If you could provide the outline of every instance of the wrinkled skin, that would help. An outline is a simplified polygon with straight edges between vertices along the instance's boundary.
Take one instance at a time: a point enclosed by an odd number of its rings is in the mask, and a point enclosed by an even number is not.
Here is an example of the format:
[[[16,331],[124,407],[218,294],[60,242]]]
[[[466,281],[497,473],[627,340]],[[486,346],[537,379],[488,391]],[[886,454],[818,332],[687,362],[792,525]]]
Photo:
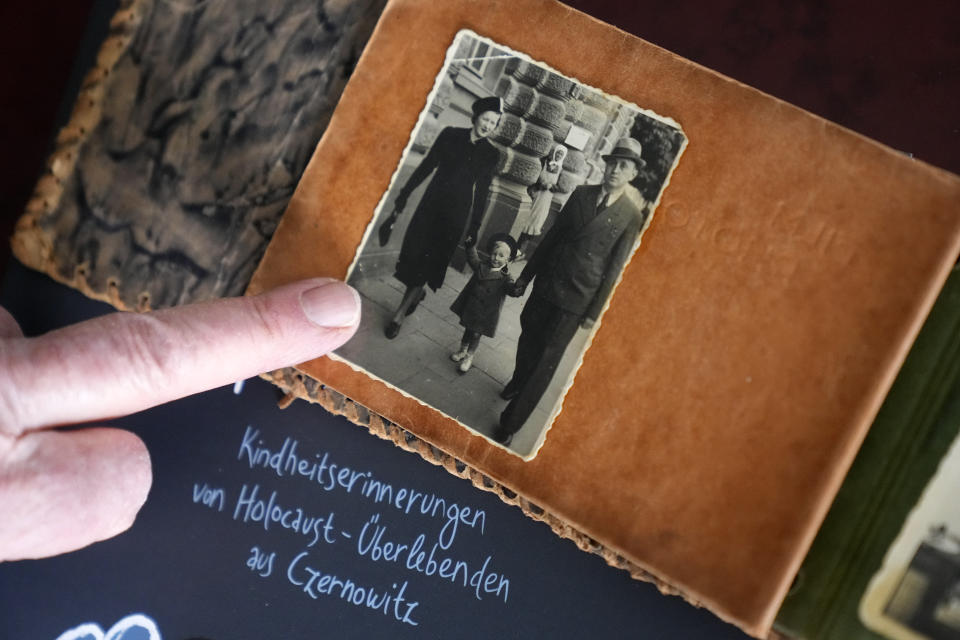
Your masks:
[[[115,428],[91,427],[67,431],[51,429],[63,425],[86,425],[89,421],[123,415],[271,370],[317,358],[351,338],[359,323],[360,307],[356,293],[345,285],[323,278],[294,283],[255,297],[222,300],[146,314],[115,313],[32,338],[24,338],[14,318],[0,307],[0,514],[0,560],[35,558],[63,553],[118,534],[129,527],[146,498],[152,481],[149,453],[136,435]],[[170,425],[174,428],[201,428],[197,425]]]

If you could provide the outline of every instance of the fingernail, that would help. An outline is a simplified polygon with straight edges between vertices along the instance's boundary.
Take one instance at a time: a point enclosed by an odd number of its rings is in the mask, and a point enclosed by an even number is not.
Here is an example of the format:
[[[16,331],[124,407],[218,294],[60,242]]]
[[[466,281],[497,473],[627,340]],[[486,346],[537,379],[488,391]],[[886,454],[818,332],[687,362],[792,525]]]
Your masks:
[[[353,326],[358,320],[360,313],[360,298],[356,291],[351,287],[341,282],[334,281],[302,292],[300,296],[300,304],[307,318],[316,325],[326,328],[336,328]]]

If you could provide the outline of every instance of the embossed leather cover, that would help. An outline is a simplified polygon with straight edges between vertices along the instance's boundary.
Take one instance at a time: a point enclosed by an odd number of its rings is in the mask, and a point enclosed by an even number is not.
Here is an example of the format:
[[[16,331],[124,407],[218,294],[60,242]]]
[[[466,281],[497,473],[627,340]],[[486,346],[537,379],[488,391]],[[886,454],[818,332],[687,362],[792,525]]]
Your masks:
[[[242,293],[330,116],[355,60],[371,31],[385,0],[325,3],[303,0],[266,3],[255,0],[213,0],[195,4],[149,0],[121,0],[93,69],[86,75],[68,124],[58,134],[55,149],[16,230],[12,250],[23,263],[123,309],[157,308]]]
[[[690,141],[640,247],[629,263],[558,418],[537,457],[525,463],[433,410],[340,362],[325,358],[302,365],[301,370],[488,475],[754,635],[765,635],[839,484],[960,248],[960,178],[916,161],[549,0],[391,0],[299,185],[248,291],[255,292],[311,275],[344,277],[378,202],[385,190],[456,31],[467,27],[572,77],[679,122]]]

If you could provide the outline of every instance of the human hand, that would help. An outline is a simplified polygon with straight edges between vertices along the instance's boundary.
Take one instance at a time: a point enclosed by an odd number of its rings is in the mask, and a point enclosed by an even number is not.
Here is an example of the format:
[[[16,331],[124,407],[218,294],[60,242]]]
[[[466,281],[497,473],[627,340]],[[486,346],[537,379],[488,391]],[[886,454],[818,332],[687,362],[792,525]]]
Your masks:
[[[395,209],[381,224],[378,230],[378,240],[381,247],[386,246],[389,241],[395,224],[399,216],[399,210]]]
[[[511,291],[508,293],[513,297],[521,297],[523,296],[528,285],[528,282],[521,277],[516,280]]]
[[[150,458],[141,439],[120,429],[93,427],[61,432],[50,427],[79,424],[133,412],[282,367],[308,361],[340,346],[353,335],[359,323],[360,305],[355,290],[326,278],[295,283],[255,297],[227,299],[146,314],[114,313],[32,338],[24,338],[14,318],[0,307],[0,561],[57,555],[115,535],[130,527],[151,486]]]

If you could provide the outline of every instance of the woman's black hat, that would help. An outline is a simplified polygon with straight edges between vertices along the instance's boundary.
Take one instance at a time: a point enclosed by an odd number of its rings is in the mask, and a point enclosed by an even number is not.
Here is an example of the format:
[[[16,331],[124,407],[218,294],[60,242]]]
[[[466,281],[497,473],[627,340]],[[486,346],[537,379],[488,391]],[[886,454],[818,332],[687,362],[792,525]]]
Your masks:
[[[484,112],[491,111],[497,113],[502,113],[502,102],[500,98],[496,96],[487,97],[481,98],[473,102],[472,109],[474,119]]]

